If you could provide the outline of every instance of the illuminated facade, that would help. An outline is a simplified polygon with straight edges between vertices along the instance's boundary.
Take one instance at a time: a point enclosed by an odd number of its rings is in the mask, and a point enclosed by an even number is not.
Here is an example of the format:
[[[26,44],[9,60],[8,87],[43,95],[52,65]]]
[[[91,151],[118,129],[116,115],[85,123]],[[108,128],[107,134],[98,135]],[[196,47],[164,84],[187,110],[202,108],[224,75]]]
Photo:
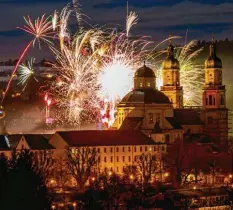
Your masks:
[[[180,86],[180,69],[179,62],[174,56],[174,48],[172,44],[170,43],[167,50],[168,51],[167,58],[163,61],[162,66],[162,74],[163,86],[161,86],[161,90],[170,100],[174,108],[182,108],[183,106],[183,88],[184,87]]]
[[[177,123],[174,117],[174,109],[168,97],[162,92],[156,89],[155,79],[155,75],[153,70],[144,64],[143,66],[136,71],[134,78],[134,89],[125,96],[117,106],[117,118],[115,124],[116,129],[123,130],[141,130],[147,135],[151,136],[157,142],[166,141],[166,143],[171,143],[178,139],[183,139],[183,130],[181,126]]]
[[[202,95],[203,111],[202,116],[204,123],[204,132],[208,133],[208,134],[213,142],[220,146],[221,149],[226,150],[228,146],[228,110],[226,107],[226,92],[225,85],[222,84],[222,64],[221,59],[217,57],[216,52],[216,46],[213,38],[210,48],[210,53],[209,57],[205,62],[205,84],[203,88],[203,97]]]

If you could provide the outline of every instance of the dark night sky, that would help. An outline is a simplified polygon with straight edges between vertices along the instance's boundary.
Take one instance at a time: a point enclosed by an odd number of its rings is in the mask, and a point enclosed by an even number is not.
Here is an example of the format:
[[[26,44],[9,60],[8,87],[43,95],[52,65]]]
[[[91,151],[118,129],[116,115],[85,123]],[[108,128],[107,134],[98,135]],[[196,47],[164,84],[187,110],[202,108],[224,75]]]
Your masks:
[[[129,6],[131,11],[135,11],[139,17],[139,23],[131,32],[135,34],[152,36],[153,41],[160,41],[164,39],[170,34],[184,36],[187,29],[189,30],[188,39],[201,39],[210,40],[212,32],[217,39],[233,38],[233,0],[192,0],[188,1],[182,0],[129,0]],[[6,59],[10,57],[15,58],[21,51],[24,47],[27,40],[30,40],[30,36],[20,31],[16,30],[16,26],[22,26],[24,22],[23,16],[29,15],[36,18],[44,13],[50,14],[55,10],[60,11],[70,0],[0,0],[0,60]],[[107,23],[116,23],[124,26],[126,14],[126,0],[79,0],[82,7],[82,12],[90,17],[89,23],[101,25]]]

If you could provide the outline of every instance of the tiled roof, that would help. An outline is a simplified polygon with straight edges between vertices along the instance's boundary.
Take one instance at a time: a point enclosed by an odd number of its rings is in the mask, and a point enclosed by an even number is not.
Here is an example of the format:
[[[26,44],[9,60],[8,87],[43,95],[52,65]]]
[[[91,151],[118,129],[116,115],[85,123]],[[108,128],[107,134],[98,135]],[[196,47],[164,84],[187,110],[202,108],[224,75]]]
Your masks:
[[[123,104],[127,103],[132,104],[130,103],[149,104],[171,104],[171,103],[168,97],[163,93],[162,92],[152,88],[149,88],[145,89],[135,89],[127,94],[122,100],[119,104],[118,106],[120,106]]]
[[[0,150],[9,150],[9,148],[4,135],[0,135]]]
[[[167,120],[174,129],[182,129],[181,125],[179,123],[176,118],[172,117],[166,117]]]
[[[203,123],[198,112],[198,110],[192,109],[175,109],[174,112],[174,116],[180,125],[203,125]]]
[[[37,150],[50,149],[54,149],[54,147],[48,143],[48,139],[46,139],[43,135],[37,134],[25,134],[27,135],[23,135],[30,148],[30,149]]]
[[[155,145],[154,141],[145,135],[140,131],[130,131],[110,130],[112,131],[106,130],[101,131],[95,130],[88,130],[84,131],[70,131],[56,132],[71,146],[105,146],[126,145]]]
[[[139,130],[143,119],[142,117],[126,117],[123,122],[120,128],[120,130]]]

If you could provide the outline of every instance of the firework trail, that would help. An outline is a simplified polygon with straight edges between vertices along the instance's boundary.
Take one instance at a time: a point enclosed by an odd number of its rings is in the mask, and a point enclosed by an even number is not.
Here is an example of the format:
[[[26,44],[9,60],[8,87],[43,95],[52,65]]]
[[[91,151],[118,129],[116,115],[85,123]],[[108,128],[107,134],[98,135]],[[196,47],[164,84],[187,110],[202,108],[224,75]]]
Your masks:
[[[31,45],[33,41],[30,41],[22,53],[14,68],[10,78],[8,82],[6,87],[5,94],[4,94],[2,99],[1,101],[1,105],[2,105],[6,95],[7,95],[9,89],[14,76],[17,69],[25,54]]]
[[[127,16],[126,23],[126,34],[128,38],[130,30],[132,27],[132,26],[137,24],[138,22],[138,17],[135,12],[129,12],[131,13]]]
[[[201,94],[203,85],[204,85],[203,67],[204,66],[195,64],[194,60],[199,54],[202,50],[202,48],[196,49],[195,48],[197,44],[197,41],[193,40],[194,41],[191,41],[183,47],[177,49],[175,56],[178,60],[180,64],[180,82],[183,87],[184,93],[183,97],[184,101],[184,106],[201,106],[202,101],[201,98]]]
[[[24,19],[26,23],[23,28],[19,27],[17,28],[21,29],[30,34],[33,35],[34,39],[29,42],[23,51],[14,68],[10,78],[7,84],[5,92],[1,101],[1,103],[2,105],[6,95],[7,94],[11,84],[13,77],[17,70],[19,65],[21,62],[26,53],[32,44],[34,45],[37,40],[40,46],[40,39],[48,44],[53,44],[47,39],[52,36],[51,35],[52,32],[50,31],[52,28],[51,22],[50,22],[48,18],[45,18],[45,13],[41,18],[36,19],[34,22],[34,24],[29,16],[27,20],[24,16]]]
[[[28,63],[28,65],[25,64],[19,65],[19,80],[18,84],[22,84],[24,86],[23,90],[25,89],[27,85],[29,80],[31,79],[29,78],[33,78],[37,81],[38,81],[35,76],[35,73],[33,67],[34,67],[35,59],[36,58],[32,58]]]

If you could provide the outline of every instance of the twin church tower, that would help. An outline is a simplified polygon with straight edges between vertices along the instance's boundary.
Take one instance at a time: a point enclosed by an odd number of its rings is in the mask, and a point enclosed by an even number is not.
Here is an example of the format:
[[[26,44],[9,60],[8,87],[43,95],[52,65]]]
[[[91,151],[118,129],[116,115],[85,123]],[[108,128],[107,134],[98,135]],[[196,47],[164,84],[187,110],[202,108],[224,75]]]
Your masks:
[[[167,56],[162,65],[162,72],[163,86],[161,86],[161,91],[157,90],[156,88],[154,71],[145,65],[137,70],[134,77],[134,89],[126,95],[118,105],[117,110],[117,119],[114,124],[117,129],[137,130],[141,130],[145,133],[151,135],[151,133],[159,132],[164,134],[164,138],[170,141],[175,140],[178,136],[182,136],[182,134],[191,130],[192,133],[207,134],[210,141],[215,143],[222,149],[227,149],[228,145],[228,110],[226,107],[226,92],[225,87],[222,83],[222,63],[216,54],[216,45],[213,38],[209,50],[209,57],[205,62],[205,83],[203,87],[202,100],[202,109],[195,110],[192,108],[183,108],[183,88],[181,83],[180,85],[180,67],[179,62],[174,55],[174,48],[171,42],[170,43],[167,50]],[[193,115],[194,111],[198,116]]]

